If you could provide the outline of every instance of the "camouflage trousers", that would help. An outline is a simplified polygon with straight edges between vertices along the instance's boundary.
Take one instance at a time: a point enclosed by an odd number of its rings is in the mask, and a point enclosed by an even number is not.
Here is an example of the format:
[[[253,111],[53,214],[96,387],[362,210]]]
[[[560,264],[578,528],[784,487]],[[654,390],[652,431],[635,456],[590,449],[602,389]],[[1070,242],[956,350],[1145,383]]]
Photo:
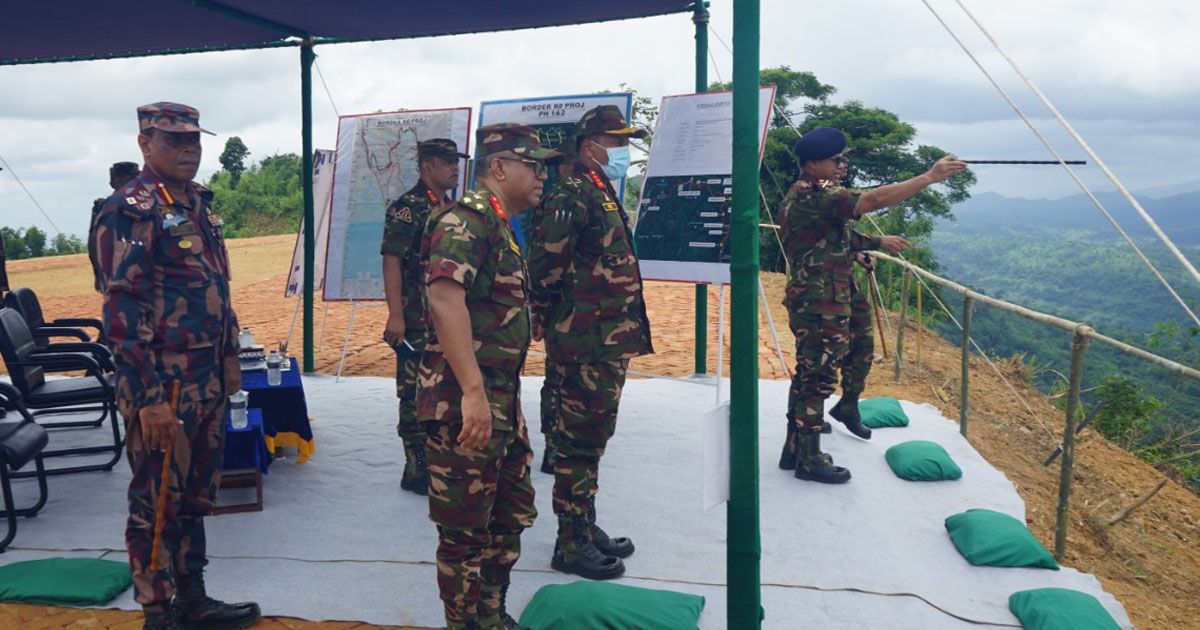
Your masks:
[[[849,346],[841,366],[841,385],[843,394],[861,394],[865,388],[866,380],[871,370],[874,356],[874,336],[871,306],[866,294],[859,290],[853,292],[849,322]]]
[[[211,514],[215,504],[224,452],[226,398],[204,400],[186,400],[179,403],[176,415],[184,422],[172,449],[170,487],[165,506],[158,561],[159,569],[149,566],[154,533],[156,504],[159,495],[164,452],[149,449],[143,442],[140,422],[126,418],[126,451],[132,474],[128,492],[129,515],[126,527],[126,542],[137,602],[145,605],[166,603],[175,593],[175,579],[182,575],[200,574],[207,563],[203,518]]]
[[[402,343],[392,347],[396,354],[396,393],[398,400],[398,422],[396,426],[397,434],[407,446],[426,439],[426,431],[417,418],[416,406],[417,384],[417,373],[421,358],[421,352],[410,350]],[[417,349],[423,347],[410,341]]]
[[[819,314],[789,313],[789,325],[796,339],[796,366],[789,391],[787,418],[796,426],[819,427],[823,421],[825,400],[834,392],[838,369],[850,348],[850,317]]]
[[[553,435],[556,427],[559,402],[559,390],[562,372],[547,356],[545,367],[545,375],[540,393],[540,422],[541,432],[546,438],[547,449],[552,448]]]
[[[553,442],[555,450],[553,500],[553,510],[558,517],[588,515],[590,502],[598,491],[598,466],[608,441],[615,432],[619,403],[629,363],[628,358],[595,363],[553,365],[559,396]]]
[[[532,525],[537,515],[530,472],[532,454],[525,424],[519,421],[515,431],[494,431],[487,445],[481,450],[464,449],[456,439],[463,425],[428,423],[427,464],[430,475],[429,502],[431,519],[437,526],[439,541],[437,552],[438,585],[448,628],[455,630],[477,620],[480,628],[500,627],[501,592],[510,580],[510,574],[520,555],[522,531]]]

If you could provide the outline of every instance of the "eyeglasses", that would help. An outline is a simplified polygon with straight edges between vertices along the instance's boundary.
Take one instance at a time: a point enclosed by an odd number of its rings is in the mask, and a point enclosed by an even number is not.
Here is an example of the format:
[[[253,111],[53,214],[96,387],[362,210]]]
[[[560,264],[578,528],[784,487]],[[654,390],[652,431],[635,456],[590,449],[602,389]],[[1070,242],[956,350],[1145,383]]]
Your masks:
[[[190,146],[198,146],[200,143],[200,132],[162,132],[158,134],[162,136],[164,143],[173,148],[182,148]]]
[[[540,161],[523,158],[498,157],[499,160],[524,163],[532,168],[535,176],[540,176],[547,173],[547,167],[545,163]]]
[[[848,158],[844,156],[833,156],[835,157],[828,158],[833,162],[835,166],[842,166],[848,164]]]

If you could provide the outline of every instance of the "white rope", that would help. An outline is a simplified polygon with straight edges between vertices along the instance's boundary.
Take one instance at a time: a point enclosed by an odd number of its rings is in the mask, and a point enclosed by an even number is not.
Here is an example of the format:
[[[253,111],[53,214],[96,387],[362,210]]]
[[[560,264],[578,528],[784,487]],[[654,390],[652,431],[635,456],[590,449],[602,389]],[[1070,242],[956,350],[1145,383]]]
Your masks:
[[[320,80],[336,117],[340,117],[339,113],[325,79],[315,58],[314,57],[313,64],[314,68],[316,69]]]
[[[58,235],[62,235],[61,231],[31,192],[25,185],[21,179],[3,157],[0,155],[0,162],[12,175],[22,189],[27,195]]]
[[[1195,280],[1200,284],[1200,273],[1184,255],[1110,169],[1031,79],[1015,62],[961,0],[954,0],[958,5],[1020,77],[1099,167],[1102,171],[1133,207],[1152,230],[1188,271]]]
[[[1078,186],[1134,250],[1144,263],[1195,323],[1200,327],[1200,319],[1156,268],[1133,240],[1121,227],[1112,215],[1081,179],[1008,94],[997,82],[927,0],[920,0],[1001,95],[1009,105],[1045,147],[1061,164]]]

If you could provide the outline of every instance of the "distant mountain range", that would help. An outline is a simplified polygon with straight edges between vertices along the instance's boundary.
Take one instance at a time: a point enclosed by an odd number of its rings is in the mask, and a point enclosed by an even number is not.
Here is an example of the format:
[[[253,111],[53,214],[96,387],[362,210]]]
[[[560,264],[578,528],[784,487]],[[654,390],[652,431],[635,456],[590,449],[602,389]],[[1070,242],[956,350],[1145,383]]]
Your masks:
[[[1117,233],[1091,201],[1083,194],[1056,199],[1032,199],[1008,198],[995,193],[987,192],[973,195],[969,200],[952,208],[958,222],[939,222],[938,229],[959,232],[989,231],[996,229],[1003,231],[1020,231],[1023,227],[1055,230],[1086,230],[1117,238]],[[1137,195],[1139,202],[1164,231],[1181,247],[1200,245],[1200,188],[1182,192],[1174,192],[1185,186],[1200,187],[1200,181],[1144,191]],[[1121,194],[1113,192],[1097,193],[1098,198],[1126,231],[1136,238],[1152,236],[1152,231]]]

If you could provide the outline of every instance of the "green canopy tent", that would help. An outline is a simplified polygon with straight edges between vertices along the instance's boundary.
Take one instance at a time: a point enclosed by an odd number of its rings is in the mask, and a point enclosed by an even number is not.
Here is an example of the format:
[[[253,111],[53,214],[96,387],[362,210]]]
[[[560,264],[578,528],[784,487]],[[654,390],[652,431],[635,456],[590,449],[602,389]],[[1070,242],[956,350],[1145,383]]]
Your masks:
[[[708,3],[689,0],[607,0],[603,3],[463,0],[452,13],[436,3],[392,2],[357,0],[124,0],[117,12],[111,5],[84,0],[62,0],[51,3],[6,3],[0,27],[0,66],[296,46],[300,48],[304,195],[304,372],[313,372],[314,236],[312,174],[312,69],[315,45],[387,40],[587,23],[690,12],[696,25],[696,90],[706,90]],[[728,504],[727,592],[729,628],[756,628],[761,624],[757,428],[758,147],[757,92],[758,86],[759,0],[734,0],[734,106],[732,254],[731,419],[731,498]],[[705,372],[706,287],[696,286],[696,373]]]

